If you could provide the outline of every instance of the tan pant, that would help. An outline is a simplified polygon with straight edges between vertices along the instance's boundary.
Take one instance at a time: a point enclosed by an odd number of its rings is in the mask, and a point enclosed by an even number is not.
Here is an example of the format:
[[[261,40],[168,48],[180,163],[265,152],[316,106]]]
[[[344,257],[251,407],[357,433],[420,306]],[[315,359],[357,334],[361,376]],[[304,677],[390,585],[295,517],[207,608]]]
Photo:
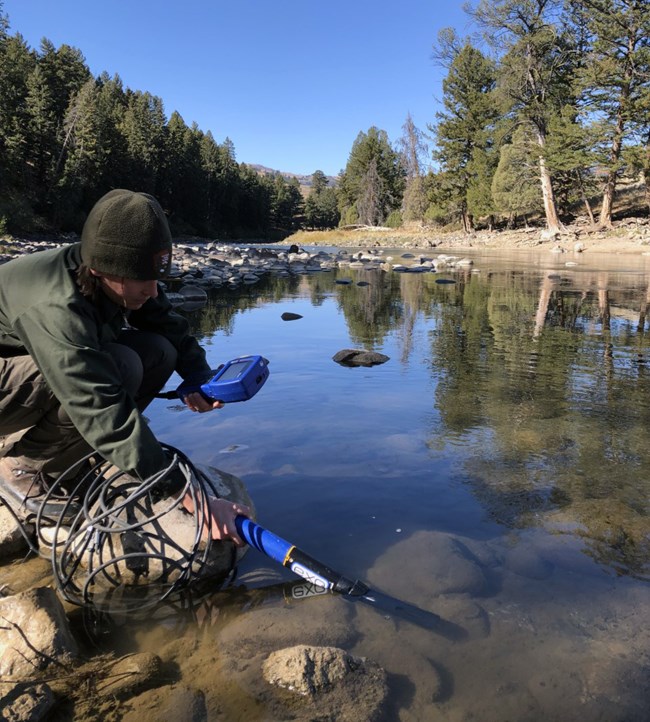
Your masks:
[[[92,450],[79,433],[46,382],[30,355],[0,358],[0,437],[11,437],[11,449],[3,452],[15,457],[24,457],[31,468],[55,474],[62,472]],[[162,388],[174,370],[177,358],[176,350],[165,337],[153,333],[129,330],[122,333],[117,343],[107,344],[106,351],[113,357],[128,392],[142,411]]]

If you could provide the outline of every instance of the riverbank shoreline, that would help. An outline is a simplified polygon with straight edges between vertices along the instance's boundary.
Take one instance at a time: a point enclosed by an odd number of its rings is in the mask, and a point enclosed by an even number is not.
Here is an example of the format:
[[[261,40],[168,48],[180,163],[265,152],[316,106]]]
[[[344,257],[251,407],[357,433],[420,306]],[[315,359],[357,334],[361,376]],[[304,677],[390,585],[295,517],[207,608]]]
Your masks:
[[[457,231],[451,232],[416,224],[395,228],[366,226],[322,231],[298,231],[280,241],[267,241],[262,239],[210,238],[181,236],[173,238],[175,244],[207,243],[212,242],[242,247],[253,244],[266,244],[273,246],[360,248],[397,248],[462,252],[488,249],[504,251],[531,250],[615,255],[620,254],[650,255],[650,217],[630,217],[613,223],[612,227],[605,229],[594,229],[586,223],[569,224],[562,233],[552,234],[537,226],[513,230],[482,230],[471,233]],[[79,237],[73,233],[55,234],[22,234],[0,238],[0,248],[39,242],[62,243],[79,241]]]
[[[610,229],[592,230],[587,226],[578,224],[565,227],[566,231],[560,234],[549,234],[546,230],[535,227],[515,230],[479,231],[469,234],[462,232],[442,232],[437,229],[419,226],[399,228],[372,227],[368,226],[324,231],[300,231],[288,237],[282,244],[305,246],[320,246],[376,248],[450,249],[458,252],[481,249],[510,250],[554,250],[558,252],[575,252],[650,255],[650,218],[631,218],[616,222]]]

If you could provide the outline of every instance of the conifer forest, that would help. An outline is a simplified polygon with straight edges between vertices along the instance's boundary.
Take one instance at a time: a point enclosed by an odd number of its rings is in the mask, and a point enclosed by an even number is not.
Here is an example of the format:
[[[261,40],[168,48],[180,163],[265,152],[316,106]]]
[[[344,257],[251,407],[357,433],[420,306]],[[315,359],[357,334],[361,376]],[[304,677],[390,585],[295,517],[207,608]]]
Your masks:
[[[478,0],[465,8],[473,33],[462,38],[454,28],[445,28],[432,38],[431,61],[445,68],[443,87],[430,92],[441,101],[424,128],[417,128],[406,109],[401,137],[390,139],[377,118],[375,126],[361,130],[351,144],[347,164],[334,179],[316,169],[306,185],[285,169],[268,173],[239,161],[231,138],[215,139],[210,130],[186,121],[176,109],[168,113],[163,100],[144,89],[126,88],[118,75],[92,74],[80,49],[43,39],[38,48],[30,48],[19,32],[14,32],[0,0],[0,233],[79,232],[90,207],[109,189],[123,187],[154,194],[166,210],[174,234],[206,237],[280,239],[299,229],[324,229],[358,224],[397,227],[409,222],[461,229],[512,227],[532,221],[557,233],[575,214],[587,215],[594,226],[610,226],[622,182],[635,182],[646,192],[641,214],[650,208],[650,4],[645,0]]]

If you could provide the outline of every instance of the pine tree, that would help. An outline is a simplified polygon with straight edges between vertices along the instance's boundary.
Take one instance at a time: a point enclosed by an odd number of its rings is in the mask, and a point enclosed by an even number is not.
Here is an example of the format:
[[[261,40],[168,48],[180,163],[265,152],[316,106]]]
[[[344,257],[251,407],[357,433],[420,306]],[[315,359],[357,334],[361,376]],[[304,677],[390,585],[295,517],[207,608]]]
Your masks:
[[[329,182],[326,176],[322,170],[317,170],[312,174],[311,181],[311,194],[318,195],[325,190],[328,186]]]
[[[56,164],[54,175],[57,179],[55,207],[55,223],[64,227],[74,227],[80,207],[84,207],[84,194],[88,193],[92,197],[99,197],[98,188],[102,188],[101,180],[104,157],[101,147],[101,135],[99,129],[98,99],[99,91],[96,81],[92,79],[87,81],[71,101],[67,110],[63,123],[64,137]]]
[[[504,104],[504,112],[508,114],[514,123],[522,124],[534,131],[533,141],[537,148],[538,172],[547,226],[554,233],[563,229],[558,215],[551,174],[546,164],[545,153],[550,117],[565,105],[570,94],[574,55],[574,49],[559,22],[560,0],[481,0],[471,14],[485,30],[489,40],[501,53],[497,87]]]
[[[43,73],[52,96],[51,108],[60,126],[71,99],[89,79],[91,75],[81,51],[68,45],[64,44],[57,48],[47,39],[42,39],[38,59],[38,63]]]
[[[521,125],[513,136],[511,144],[504,145],[501,150],[498,166],[492,181],[492,196],[497,209],[510,217],[509,224],[513,225],[516,221],[517,216],[522,215],[526,218],[527,214],[539,211],[543,208],[543,200],[538,179],[538,160],[533,152],[534,144],[530,141],[537,130]]]
[[[458,49],[458,42],[449,43],[452,33],[443,30],[442,39],[456,54],[442,60],[448,64],[449,72],[443,83],[443,103],[446,111],[436,113],[437,123],[430,128],[435,134],[438,146],[433,155],[445,174],[447,203],[450,212],[461,216],[464,228],[468,233],[473,227],[473,212],[484,214],[492,209],[478,193],[478,187],[489,188],[492,168],[488,162],[488,152],[492,145],[492,131],[498,112],[493,92],[496,80],[494,63],[468,42]],[[442,59],[442,49],[438,50],[438,57]]]
[[[9,26],[9,20],[7,15],[3,12],[4,2],[0,1],[0,42],[6,39]]]
[[[559,200],[563,203],[567,211],[577,200],[583,204],[593,226],[594,218],[589,196],[596,190],[592,171],[596,163],[591,132],[580,124],[577,109],[568,104],[549,120],[549,133],[545,150],[545,156],[548,167],[554,178]]]
[[[240,164],[239,169],[238,228],[242,231],[260,234],[264,236],[268,235],[272,222],[273,186],[274,181],[272,176],[260,177],[255,170],[246,164]]]
[[[392,211],[400,208],[404,190],[406,172],[399,154],[391,147],[386,132],[372,126],[367,133],[360,132],[352,147],[345,170],[341,175],[339,187],[339,200],[342,222],[349,223],[374,219],[372,225],[382,223]]]
[[[190,129],[178,112],[173,111],[167,124],[164,139],[164,151],[161,157],[161,166],[157,186],[159,200],[170,213],[170,218],[177,232],[192,234],[199,232],[205,232],[208,225],[205,175],[202,169],[201,156],[201,146],[202,134],[195,123]]]
[[[304,203],[297,178],[293,177],[288,181],[279,173],[272,175],[272,191],[270,211],[271,215],[270,222],[276,230],[287,231],[293,231],[298,227],[304,208]]]
[[[305,225],[309,228],[321,230],[337,227],[341,216],[338,211],[336,190],[329,186],[329,182],[322,170],[316,170],[312,176],[311,181],[311,190],[305,202],[304,215]]]
[[[134,91],[126,91],[127,102],[120,128],[126,144],[128,162],[127,169],[127,187],[156,195],[165,143],[165,128],[166,122],[162,100],[148,92]]]
[[[570,5],[574,22],[586,35],[587,55],[579,77],[579,84],[586,113],[596,121],[603,135],[601,165],[606,173],[599,223],[603,226],[610,226],[617,180],[623,166],[625,144],[640,116],[644,119],[646,139],[650,136],[650,121],[644,100],[647,95],[650,75],[650,6],[646,0],[571,0]]]
[[[0,36],[0,166],[3,170],[0,174],[0,215],[18,223],[28,215],[28,204],[24,195],[29,188],[29,168],[27,164],[28,142],[28,116],[25,102],[28,91],[28,81],[36,64],[36,58],[20,35],[10,36],[6,34],[7,21],[5,17],[3,26],[5,30]]]
[[[58,152],[57,132],[58,126],[55,110],[53,92],[39,63],[33,70],[27,81],[27,95],[25,101],[27,116],[27,147],[26,162],[30,170],[30,186],[33,202],[40,212],[44,212],[43,201],[47,195]]]
[[[57,50],[49,39],[42,39],[37,59],[37,65],[30,78],[28,95],[26,100],[29,116],[30,144],[32,156],[30,160],[33,175],[34,205],[38,212],[54,217],[59,215],[59,182],[67,135],[66,118],[70,103],[91,76],[81,51],[64,44]]]
[[[220,232],[237,227],[239,223],[239,206],[241,195],[240,171],[236,161],[235,146],[228,137],[222,145],[217,144],[209,130],[203,137],[201,143],[201,163],[206,179],[207,203],[207,220],[208,228],[215,232]]]
[[[129,171],[128,145],[122,131],[124,117],[127,106],[127,95],[119,75],[110,76],[106,73],[102,73],[98,80],[99,90],[97,100],[97,111],[96,125],[99,136],[98,146],[101,150],[101,155],[98,178],[96,182],[97,188],[106,189],[128,187],[130,182]]]

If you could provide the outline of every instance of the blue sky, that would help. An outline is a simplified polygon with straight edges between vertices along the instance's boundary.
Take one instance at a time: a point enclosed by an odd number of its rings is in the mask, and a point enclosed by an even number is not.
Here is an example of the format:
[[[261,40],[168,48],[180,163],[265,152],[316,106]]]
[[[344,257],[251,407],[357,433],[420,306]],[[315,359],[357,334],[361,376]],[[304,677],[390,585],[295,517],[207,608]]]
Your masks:
[[[125,86],[157,95],[163,100],[167,117],[176,109],[188,125],[194,122],[221,142],[228,136],[234,143],[238,162],[262,164],[277,170],[309,175],[317,169],[334,176],[345,167],[354,139],[374,125],[387,132],[391,143],[399,139],[408,112],[423,132],[440,107],[441,84],[445,71],[432,60],[432,47],[441,28],[451,26],[463,37],[472,31],[461,1],[390,0],[197,0],[190,2],[163,0],[3,0],[4,12],[9,18],[11,34],[21,33],[33,49],[46,37],[57,47],[65,43],[81,50],[92,73],[119,74]]]

